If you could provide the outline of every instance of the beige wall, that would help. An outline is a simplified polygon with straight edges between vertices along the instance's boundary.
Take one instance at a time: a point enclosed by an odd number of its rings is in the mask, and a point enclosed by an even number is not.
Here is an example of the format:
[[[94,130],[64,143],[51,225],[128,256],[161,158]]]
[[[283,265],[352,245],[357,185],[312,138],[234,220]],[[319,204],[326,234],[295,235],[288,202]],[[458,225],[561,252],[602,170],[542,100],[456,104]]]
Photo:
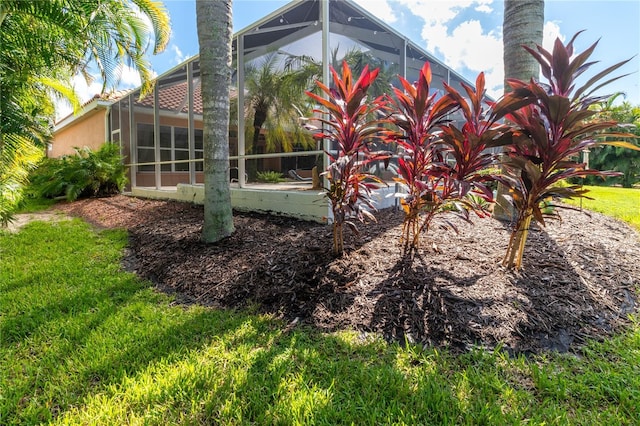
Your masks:
[[[97,108],[80,117],[70,125],[56,132],[52,142],[52,150],[47,152],[49,157],[58,157],[70,154],[74,154],[74,147],[88,147],[96,151],[106,141],[105,136],[105,120],[106,108]]]

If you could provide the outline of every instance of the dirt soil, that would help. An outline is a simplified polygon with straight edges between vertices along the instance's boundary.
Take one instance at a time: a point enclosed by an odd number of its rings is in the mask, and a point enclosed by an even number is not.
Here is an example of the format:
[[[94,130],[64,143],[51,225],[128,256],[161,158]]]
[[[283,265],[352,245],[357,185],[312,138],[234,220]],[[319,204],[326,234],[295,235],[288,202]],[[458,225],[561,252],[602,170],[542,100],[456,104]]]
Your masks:
[[[379,222],[362,225],[359,237],[345,231],[346,254],[339,259],[331,255],[331,230],[330,226],[275,216],[234,212],[235,235],[215,245],[200,242],[204,208],[190,204],[118,196],[110,198],[84,200],[57,206],[58,211],[81,217],[99,228],[128,228],[131,242],[123,260],[124,267],[151,281],[162,291],[174,294],[178,303],[197,303],[220,308],[252,307],[296,324],[309,324],[322,330],[353,329],[365,333],[378,333],[390,340],[415,342],[463,351],[476,346],[493,348],[499,345],[513,353],[535,353],[548,350],[575,351],[586,338],[603,339],[629,324],[628,314],[638,311],[638,290],[640,286],[640,236],[625,224],[600,214],[563,210],[563,220],[549,223],[545,229],[534,228],[530,234],[522,272],[514,272],[499,266],[508,241],[509,227],[493,219],[474,219],[475,224],[458,223],[459,235],[434,226],[413,259],[403,255],[400,237],[403,212],[388,210],[376,213]]]

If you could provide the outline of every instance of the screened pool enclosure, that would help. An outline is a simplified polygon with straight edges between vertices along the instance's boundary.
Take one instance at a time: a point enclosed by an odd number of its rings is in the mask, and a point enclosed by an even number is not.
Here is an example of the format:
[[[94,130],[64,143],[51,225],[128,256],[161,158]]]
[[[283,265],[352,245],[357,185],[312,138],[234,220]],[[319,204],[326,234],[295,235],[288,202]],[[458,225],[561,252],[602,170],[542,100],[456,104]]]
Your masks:
[[[314,140],[296,118],[311,108],[302,95],[318,79],[329,85],[329,65],[337,66],[347,58],[356,72],[365,64],[381,68],[380,84],[398,84],[397,74],[414,81],[425,60],[431,63],[433,74],[433,90],[442,91],[442,81],[458,88],[463,78],[408,39],[349,0],[307,0],[292,2],[234,35],[233,43],[234,71],[230,91],[232,114],[229,139],[232,203],[238,209],[271,211],[317,220],[328,216],[329,208],[308,180],[313,167],[326,165],[324,151],[332,149],[327,140]],[[120,145],[129,167],[130,189],[133,195],[179,199],[198,202],[203,198],[203,148],[199,61],[197,55],[158,77],[153,94],[139,100],[139,88],[112,104],[109,117],[111,141]],[[299,70],[298,87],[277,85],[278,75]],[[259,182],[268,173],[279,174],[288,179],[277,185],[269,185]],[[271,104],[261,110],[257,107],[266,98]],[[381,206],[388,200],[381,195]]]

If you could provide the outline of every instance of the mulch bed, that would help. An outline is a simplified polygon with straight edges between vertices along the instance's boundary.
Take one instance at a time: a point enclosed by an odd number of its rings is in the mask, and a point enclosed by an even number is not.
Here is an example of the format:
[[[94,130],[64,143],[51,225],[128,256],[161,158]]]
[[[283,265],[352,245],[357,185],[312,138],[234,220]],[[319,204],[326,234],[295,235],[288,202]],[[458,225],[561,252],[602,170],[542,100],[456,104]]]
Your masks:
[[[535,353],[548,350],[573,351],[588,338],[604,339],[629,324],[628,314],[638,312],[637,291],[640,286],[640,237],[625,224],[602,215],[568,210],[562,212],[563,221],[550,222],[545,229],[533,228],[528,241],[523,269],[518,273],[500,267],[509,237],[509,227],[493,219],[474,219],[475,225],[458,222],[459,234],[433,227],[412,259],[403,255],[400,236],[403,213],[387,209],[376,214],[379,222],[362,225],[359,238],[345,231],[346,254],[341,259],[331,256],[331,228],[325,225],[276,216],[234,212],[235,234],[217,245],[200,242],[204,208],[192,204],[117,196],[112,198],[83,200],[56,207],[60,211],[82,217],[99,228],[128,228],[131,242],[123,260],[124,267],[153,282],[161,290],[175,295],[178,303],[197,303],[220,308],[241,308],[250,306],[297,324],[310,324],[322,330],[354,329],[366,333],[378,333],[390,340],[415,342],[463,351],[476,346],[493,348],[499,345],[513,353]]]

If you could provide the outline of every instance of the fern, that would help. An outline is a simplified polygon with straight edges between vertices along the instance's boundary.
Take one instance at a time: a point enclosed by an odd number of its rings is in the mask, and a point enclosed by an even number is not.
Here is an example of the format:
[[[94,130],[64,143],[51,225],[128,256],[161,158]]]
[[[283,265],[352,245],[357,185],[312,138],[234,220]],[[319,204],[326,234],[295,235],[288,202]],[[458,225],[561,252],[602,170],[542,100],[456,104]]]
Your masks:
[[[76,149],[76,154],[58,159],[49,159],[43,162],[32,177],[32,191],[35,196],[47,198],[65,197],[69,202],[84,197],[98,197],[114,195],[122,191],[127,182],[126,169],[124,165],[117,145],[106,143],[99,150],[95,152],[88,148]]]

